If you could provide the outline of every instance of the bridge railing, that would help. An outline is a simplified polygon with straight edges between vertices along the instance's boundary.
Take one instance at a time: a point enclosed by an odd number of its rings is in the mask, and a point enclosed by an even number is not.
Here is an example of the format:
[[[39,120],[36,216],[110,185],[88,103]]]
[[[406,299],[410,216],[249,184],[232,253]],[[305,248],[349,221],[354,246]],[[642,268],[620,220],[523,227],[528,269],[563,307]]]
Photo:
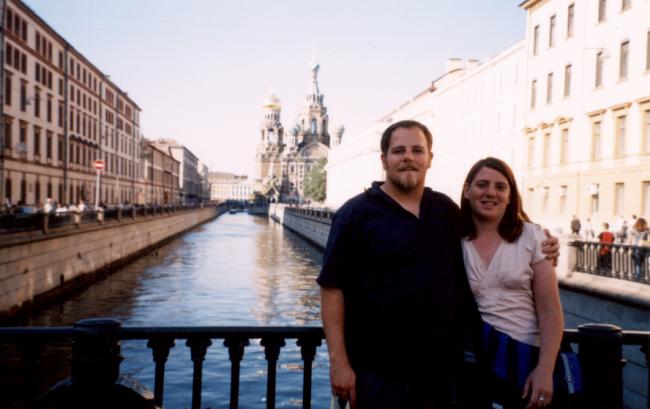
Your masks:
[[[616,243],[612,244],[605,244],[595,241],[582,241],[576,240],[569,244],[576,249],[576,254],[574,271],[633,281],[650,284],[650,247],[629,245]]]
[[[114,399],[118,394],[111,390],[119,376],[120,354],[120,340],[147,340],[155,364],[154,397],[137,407],[162,407],[166,360],[176,340],[183,340],[190,349],[193,366],[192,399],[191,408],[196,409],[201,407],[203,361],[214,340],[223,340],[223,344],[228,350],[231,363],[229,408],[233,409],[239,406],[239,388],[240,362],[251,339],[260,339],[268,366],[267,375],[266,408],[275,408],[276,368],[280,352],[288,340],[295,340],[300,349],[303,362],[303,408],[311,408],[312,364],[324,336],[322,329],[317,327],[121,327],[120,322],[110,319],[89,319],[77,322],[74,327],[52,328],[0,328],[0,346],[14,342],[22,352],[27,386],[33,384],[39,360],[39,352],[44,344],[70,339],[72,346],[71,373],[70,383],[60,385],[35,401],[33,394],[27,394],[25,407],[36,407],[43,405],[50,407],[65,407],[73,401],[80,408],[79,400],[84,398],[83,390],[92,390],[92,399],[102,399],[97,391],[105,391],[107,399]],[[616,326],[604,324],[585,324],[576,329],[564,331],[567,341],[578,345],[583,377],[583,394],[580,407],[595,409],[617,409],[623,407],[623,368],[625,361],[622,356],[623,345],[640,346],[646,360],[646,371],[650,354],[650,332],[623,331]],[[650,396],[650,382],[646,382],[646,396]]]
[[[334,214],[334,212],[328,209],[313,208],[299,207],[287,207],[285,211],[301,215],[308,216],[319,219],[322,219],[326,221],[331,221]]]

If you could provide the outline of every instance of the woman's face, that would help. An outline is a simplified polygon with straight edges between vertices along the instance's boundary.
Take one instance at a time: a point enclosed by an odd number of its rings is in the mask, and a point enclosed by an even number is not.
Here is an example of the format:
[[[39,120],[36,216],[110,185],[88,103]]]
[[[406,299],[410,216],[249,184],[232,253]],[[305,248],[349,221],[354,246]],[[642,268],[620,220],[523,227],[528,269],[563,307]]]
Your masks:
[[[482,167],[479,171],[469,185],[464,188],[464,196],[469,202],[469,204],[475,217],[481,220],[492,221],[500,221],[503,216],[510,201],[510,186],[505,176],[496,170],[486,167]]]

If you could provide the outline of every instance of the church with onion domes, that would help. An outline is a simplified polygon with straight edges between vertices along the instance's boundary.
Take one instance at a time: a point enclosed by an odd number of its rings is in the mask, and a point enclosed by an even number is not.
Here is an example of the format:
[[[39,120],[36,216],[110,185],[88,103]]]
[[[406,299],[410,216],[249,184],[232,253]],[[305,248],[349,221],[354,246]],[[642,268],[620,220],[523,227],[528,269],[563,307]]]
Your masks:
[[[340,145],[344,129],[342,125],[331,125],[324,101],[324,96],[320,91],[318,81],[319,64],[314,59],[309,65],[312,81],[303,106],[294,125],[289,130],[285,130],[281,121],[281,102],[272,90],[263,103],[263,120],[256,155],[256,177],[262,186],[265,195],[281,202],[300,202],[304,195],[304,182],[311,169],[321,160],[327,158],[330,148]]]

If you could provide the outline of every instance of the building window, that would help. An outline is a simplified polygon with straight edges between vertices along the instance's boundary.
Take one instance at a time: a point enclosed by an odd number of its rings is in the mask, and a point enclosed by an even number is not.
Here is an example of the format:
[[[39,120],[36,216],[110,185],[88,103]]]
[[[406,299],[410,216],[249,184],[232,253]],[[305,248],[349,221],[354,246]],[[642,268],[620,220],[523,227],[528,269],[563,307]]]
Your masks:
[[[642,214],[646,215],[650,215],[650,181],[644,181],[643,184],[642,195],[643,193],[643,205]]]
[[[26,82],[25,81],[21,81],[20,91],[21,107],[21,111],[26,112],[27,100]]]
[[[46,136],[46,158],[51,159],[52,157],[52,133],[49,131],[47,131]]]
[[[621,115],[616,118],[616,131],[615,154],[617,156],[621,156],[625,155],[626,151],[626,115]]]
[[[542,199],[542,212],[545,213],[549,210],[548,209],[549,187],[546,186],[541,189]]]
[[[600,212],[599,211],[599,185],[597,184],[596,184],[588,186],[592,189],[591,195],[590,208],[590,210],[592,214]]]
[[[58,135],[57,140],[57,158],[60,162],[64,160],[64,138],[62,135]]]
[[[565,213],[566,211],[566,203],[567,191],[567,187],[568,186],[564,185],[560,187],[560,198],[559,209],[560,213]]]
[[[629,41],[626,41],[621,44],[620,49],[619,73],[619,80],[623,80],[627,79],[628,75],[628,70],[629,48]]]
[[[46,106],[46,117],[48,122],[52,122],[52,99],[50,95],[49,94],[47,99]]]
[[[4,90],[5,104],[10,106],[11,104],[12,90],[12,78],[10,74],[6,71],[5,72],[5,85],[4,83],[5,88]]]
[[[603,22],[606,18],[606,11],[607,1],[605,0],[597,0],[599,1],[598,8],[598,22]]]
[[[614,214],[618,216],[623,216],[624,202],[624,183],[615,183],[615,197],[614,210]]]
[[[4,149],[11,149],[12,147],[12,139],[13,132],[12,134],[13,126],[13,119],[9,117],[5,116],[4,119],[4,142],[2,145]]]
[[[20,188],[20,203],[18,203],[24,205],[28,202],[26,200],[27,192],[27,183],[25,179],[23,179],[25,178],[21,179]]]
[[[5,196],[11,203],[12,195],[12,182],[11,178],[7,178],[5,181]]]
[[[572,66],[573,65],[569,64],[565,66],[564,85],[564,97],[569,97],[571,92]]]
[[[40,116],[40,90],[37,86],[34,89],[34,96],[33,100],[34,106],[34,113],[35,117],[39,118]]]
[[[550,17],[549,24],[549,33],[548,44],[549,48],[554,46],[555,44],[555,37],[556,19],[556,15],[554,15]]]
[[[644,148],[645,152],[650,152],[650,109],[646,109],[644,112],[643,132],[644,136]]]
[[[537,55],[538,54],[539,36],[539,25],[538,25],[534,27],[533,36],[533,55]]]
[[[33,131],[34,147],[34,156],[37,158],[41,156],[41,132],[40,128],[36,127],[35,126]]]
[[[551,143],[551,135],[550,131],[544,134],[543,143],[543,165],[544,167],[548,167],[550,163]]]
[[[532,169],[534,162],[535,136],[534,135],[530,135],[528,139],[528,167]]]
[[[553,95],[553,73],[549,73],[547,76],[547,80],[546,99],[546,103],[548,104],[552,103]]]
[[[536,98],[537,84],[537,80],[533,80],[531,84],[531,98],[530,105],[531,109],[534,109],[536,105]]]
[[[627,10],[631,8],[631,0],[622,0],[621,5],[621,11],[623,11]]]
[[[597,160],[601,158],[601,148],[602,142],[601,138],[602,130],[602,121],[597,121],[592,123],[592,141],[591,160]]]
[[[560,155],[560,163],[565,165],[568,161],[568,157],[569,135],[569,129],[564,127],[561,131]]]
[[[646,70],[650,71],[650,29],[647,33],[646,46]]]
[[[35,183],[35,197],[34,204],[39,205],[40,205],[41,191],[41,185],[39,180],[37,179]]]
[[[601,87],[602,85],[603,68],[604,62],[604,51],[601,51],[597,53],[596,58],[596,62],[595,83],[595,87]]]
[[[575,5],[571,3],[568,7],[567,16],[567,38],[573,37],[574,31],[574,21]]]

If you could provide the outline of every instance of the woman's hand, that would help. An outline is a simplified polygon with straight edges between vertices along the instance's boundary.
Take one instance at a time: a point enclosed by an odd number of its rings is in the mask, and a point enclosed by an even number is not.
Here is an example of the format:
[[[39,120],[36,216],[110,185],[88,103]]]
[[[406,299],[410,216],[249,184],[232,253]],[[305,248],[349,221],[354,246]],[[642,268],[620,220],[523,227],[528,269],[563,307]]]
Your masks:
[[[553,397],[553,370],[551,367],[550,369],[537,366],[529,375],[526,380],[522,397],[524,399],[529,396],[530,396],[526,409],[542,408],[550,405]]]

